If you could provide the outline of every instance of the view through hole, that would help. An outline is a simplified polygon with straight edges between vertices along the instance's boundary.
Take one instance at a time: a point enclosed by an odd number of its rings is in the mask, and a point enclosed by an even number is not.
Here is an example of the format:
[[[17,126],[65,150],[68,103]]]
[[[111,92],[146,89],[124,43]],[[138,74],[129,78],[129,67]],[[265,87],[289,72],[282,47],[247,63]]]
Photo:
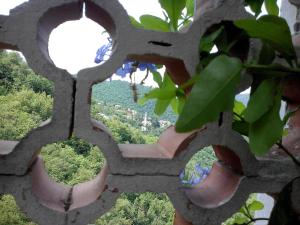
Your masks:
[[[98,147],[90,144],[81,139],[75,138],[77,137],[73,137],[68,140],[50,144],[42,148],[41,153],[48,175],[58,183],[63,183],[69,185],[73,185],[85,182],[91,180],[98,175],[103,167],[106,160],[101,152]]]
[[[217,159],[212,147],[213,146],[208,146],[197,152],[189,161],[186,165],[183,171],[181,172],[180,177],[182,185],[186,187],[190,187],[202,182],[209,174],[211,170],[213,163],[218,160]]]
[[[0,130],[0,140],[9,140],[18,141],[25,137],[28,132],[36,128],[44,121],[48,120],[52,116],[53,100],[54,87],[53,83],[43,77],[36,74],[29,68],[27,64],[18,52],[2,50],[0,50],[0,109],[1,107],[0,116],[1,123]]]
[[[132,81],[125,80],[113,80],[118,76],[122,77],[122,73],[126,73],[128,61],[115,73],[120,73],[113,76],[111,81],[105,81],[101,83],[93,85],[92,94],[91,117],[104,123],[110,130],[112,135],[119,144],[147,144],[156,143],[161,133],[176,122],[177,116],[169,106],[163,114],[159,116],[155,113],[156,101],[151,99],[143,103],[141,103],[145,94],[150,92],[154,87],[150,87],[145,85],[141,85],[135,78],[140,79],[145,78],[147,73],[151,79],[153,73],[138,69],[138,70],[132,74]],[[146,64],[154,68],[156,65],[148,63],[142,63],[138,65]],[[129,73],[123,76],[129,78]],[[156,69],[158,71],[164,69]],[[119,71],[123,69],[125,71]]]
[[[152,224],[163,225],[172,225],[175,211],[171,202],[166,194],[158,193],[146,192],[141,194],[135,193],[123,193],[117,201],[115,205],[111,210],[95,221],[94,225],[105,225],[109,224],[120,225],[130,225],[135,224],[148,225]]]
[[[60,25],[55,29],[51,32],[49,40],[49,54],[54,63],[57,67],[65,69],[72,74],[76,74],[80,70],[86,68],[97,66],[95,62],[96,53],[99,48],[103,45],[108,43],[109,34],[104,28],[97,23],[84,16],[80,20],[74,21],[69,21],[64,23]]]

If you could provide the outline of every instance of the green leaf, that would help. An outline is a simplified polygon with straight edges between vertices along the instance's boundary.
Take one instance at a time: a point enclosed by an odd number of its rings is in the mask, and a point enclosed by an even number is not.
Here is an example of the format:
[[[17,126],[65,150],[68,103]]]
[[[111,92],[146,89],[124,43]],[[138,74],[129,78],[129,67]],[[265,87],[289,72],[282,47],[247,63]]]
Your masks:
[[[276,89],[278,86],[278,82],[277,82],[273,79],[271,80],[265,80],[259,85],[257,89],[250,97],[249,103],[248,103],[247,107],[244,112],[244,117],[247,122],[252,123],[256,121],[261,118],[264,114],[270,110],[274,103],[275,93]]]
[[[170,102],[173,111],[175,114],[179,114],[178,107],[179,106],[179,102],[177,98],[173,98],[171,101],[171,104]]]
[[[291,58],[296,59],[296,54],[292,42],[291,34],[288,25],[284,19],[276,16],[267,15],[261,17],[257,20],[249,19],[238,20],[234,22],[236,26],[240,28],[245,30],[250,37],[254,38],[258,38],[269,44],[276,50],[282,54],[286,57],[290,59]]]
[[[234,110],[233,108],[234,113],[239,114],[237,115],[241,115],[243,111],[244,111],[246,107],[245,106],[242,102],[235,100],[234,103]]]
[[[161,6],[166,12],[169,18],[173,29],[176,31],[178,30],[178,21],[180,17],[182,10],[185,8],[186,4],[186,0],[159,0],[159,2]]]
[[[179,115],[182,111],[186,101],[186,98],[184,97],[178,97],[178,113]]]
[[[171,101],[171,99],[163,100],[158,99],[156,102],[155,108],[154,111],[156,114],[160,116],[161,115],[165,112],[169,105]]]
[[[255,65],[245,65],[245,68],[246,66],[248,72],[257,75],[259,75],[261,79],[269,79],[277,77],[283,77],[289,75],[299,76],[298,75],[300,71],[298,68],[286,67],[280,64],[263,65],[259,65],[253,64]]]
[[[151,71],[151,72],[153,76],[153,80],[157,83],[159,87],[162,85],[162,77],[160,73],[156,71]]]
[[[164,100],[171,99],[175,97],[176,97],[176,93],[174,89],[167,89],[159,88],[155,88],[149,92],[145,94],[145,98],[150,99],[157,99]]]
[[[186,0],[186,6],[187,12],[187,16],[193,16],[194,14],[194,10],[195,4],[194,4],[196,0]]]
[[[235,89],[240,78],[240,74],[242,67],[240,60],[223,55],[221,55],[214,59],[200,74],[200,79],[196,81],[181,113],[176,124],[176,130],[180,132],[187,132],[201,127],[208,122],[214,121],[218,119],[220,112],[232,109],[235,95]]]
[[[185,103],[185,97],[176,97],[178,98],[173,98],[170,104],[171,104],[172,109],[174,112],[174,113],[178,115],[179,114],[180,114]]]
[[[263,43],[263,46],[260,52],[258,63],[259,64],[267,65],[272,63],[274,60],[276,56],[274,49],[268,44],[267,43]]]
[[[222,26],[217,30],[208,35],[203,36],[200,41],[199,52],[204,51],[209,53],[212,49],[215,43],[214,42],[222,32],[224,29],[224,27]]]
[[[176,90],[176,86],[175,84],[167,73],[165,73],[163,80],[163,82],[161,88],[170,89]]]
[[[249,210],[252,211],[258,211],[263,209],[264,207],[263,203],[259,202],[261,201],[253,200],[255,201],[251,202],[252,203],[248,205]]]
[[[250,149],[254,154],[258,155],[262,155],[266,153],[282,136],[283,129],[284,125],[280,118],[279,112],[281,105],[281,94],[279,91],[275,97],[273,105],[270,110],[266,113],[258,120],[250,125],[249,134]]]
[[[276,16],[280,15],[279,14],[279,8],[277,4],[277,0],[265,0],[265,6],[268,13],[268,14]]]
[[[235,213],[233,216],[234,224],[245,224],[249,221],[249,217],[248,219],[244,214],[238,212],[239,213]]]
[[[140,17],[141,25],[146,29],[148,29],[153,30],[166,32],[170,31],[169,26],[169,24],[165,21],[158,17],[150,15],[143,15]]]
[[[238,120],[234,120],[233,125],[232,123],[232,128],[236,131],[242,135],[248,136],[249,134],[249,123],[245,121]]]
[[[255,16],[258,16],[261,12],[262,5],[264,1],[265,0],[245,0],[246,5],[250,5],[249,6],[251,9],[255,14]]]
[[[143,27],[134,17],[130,16],[129,16],[131,23],[134,27],[139,28],[143,28]]]

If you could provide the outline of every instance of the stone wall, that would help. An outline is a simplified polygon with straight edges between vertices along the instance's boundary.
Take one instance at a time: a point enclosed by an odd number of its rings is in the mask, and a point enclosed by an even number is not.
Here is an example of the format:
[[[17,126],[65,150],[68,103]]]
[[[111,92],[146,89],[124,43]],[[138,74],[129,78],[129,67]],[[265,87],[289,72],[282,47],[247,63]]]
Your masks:
[[[179,84],[187,80],[195,71],[198,61],[198,47],[200,39],[208,28],[224,20],[232,20],[251,17],[244,9],[242,0],[214,0],[197,12],[193,23],[188,29],[177,33],[167,33],[138,29],[133,27],[126,12],[116,0],[31,0],[12,10],[9,16],[0,16],[0,48],[17,50],[23,53],[30,67],[37,73],[52,81],[55,85],[53,117],[31,132],[18,143],[7,140],[0,142],[0,194],[7,193],[14,195],[19,206],[31,219],[41,225],[85,225],[99,217],[110,209],[122,192],[155,192],[167,194],[178,214],[195,225],[211,225],[220,224],[240,208],[251,193],[277,193],[300,174],[299,168],[288,158],[273,159],[269,158],[257,158],[250,153],[248,144],[241,135],[231,129],[232,112],[225,112],[221,123],[210,123],[203,129],[183,134],[176,133],[173,127],[168,128],[161,136],[157,144],[149,145],[122,145],[115,142],[101,121],[92,120],[90,114],[92,85],[103,81],[111,76],[123,63],[125,59],[144,61],[165,65],[175,82]],[[48,48],[49,35],[54,28],[68,20],[76,20],[82,17],[83,5],[86,4],[86,16],[103,26],[110,34],[114,41],[113,53],[109,60],[99,66],[82,70],[75,76],[55,66],[49,57]],[[41,158],[37,156],[40,149],[45,145],[70,138],[71,134],[97,146],[102,150],[107,161],[107,165],[94,180],[71,187],[53,182],[47,175]],[[183,189],[180,183],[179,174],[191,157],[203,147],[213,145],[219,161],[215,163],[210,174],[206,180],[192,189]],[[251,78],[244,74],[238,91],[244,90],[250,86]],[[293,207],[299,211],[299,201],[294,201]],[[299,188],[295,188],[294,196],[300,195]],[[179,225],[185,222],[174,222]]]

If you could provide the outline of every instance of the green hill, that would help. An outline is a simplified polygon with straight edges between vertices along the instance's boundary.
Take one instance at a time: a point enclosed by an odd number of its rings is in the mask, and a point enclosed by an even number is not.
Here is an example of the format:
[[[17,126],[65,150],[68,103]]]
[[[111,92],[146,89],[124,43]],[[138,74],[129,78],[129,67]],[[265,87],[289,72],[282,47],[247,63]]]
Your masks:
[[[93,86],[92,99],[97,102],[103,102],[110,105],[120,105],[121,107],[126,109],[129,108],[143,114],[147,112],[148,116],[155,118],[159,117],[154,113],[155,101],[149,101],[145,104],[143,106],[138,104],[134,102],[133,98],[133,94],[129,83],[125,81],[115,80],[113,81],[106,81],[102,83]],[[167,120],[171,122],[175,122],[177,117],[170,108],[159,118],[163,120]],[[152,89],[150,87],[139,85],[137,85],[138,96],[141,97],[146,93]]]

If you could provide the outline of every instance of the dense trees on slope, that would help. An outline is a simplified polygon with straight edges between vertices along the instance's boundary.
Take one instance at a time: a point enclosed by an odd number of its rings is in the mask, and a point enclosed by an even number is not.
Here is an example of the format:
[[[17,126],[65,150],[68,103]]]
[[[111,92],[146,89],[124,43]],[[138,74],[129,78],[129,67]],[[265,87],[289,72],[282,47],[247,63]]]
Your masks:
[[[155,101],[149,101],[142,105],[134,102],[132,91],[129,86],[129,83],[125,81],[114,80],[112,81],[106,81],[102,83],[93,86],[93,99],[97,101],[102,101],[108,104],[114,105],[116,104],[121,106],[125,108],[129,108],[135,110],[143,115],[143,114],[147,112],[149,116],[155,118],[159,118],[154,113]],[[176,117],[170,108],[160,117],[160,119],[167,120],[172,122],[176,122]],[[138,97],[143,97],[143,95],[151,90],[151,88],[146,86],[138,85],[137,86]]]

